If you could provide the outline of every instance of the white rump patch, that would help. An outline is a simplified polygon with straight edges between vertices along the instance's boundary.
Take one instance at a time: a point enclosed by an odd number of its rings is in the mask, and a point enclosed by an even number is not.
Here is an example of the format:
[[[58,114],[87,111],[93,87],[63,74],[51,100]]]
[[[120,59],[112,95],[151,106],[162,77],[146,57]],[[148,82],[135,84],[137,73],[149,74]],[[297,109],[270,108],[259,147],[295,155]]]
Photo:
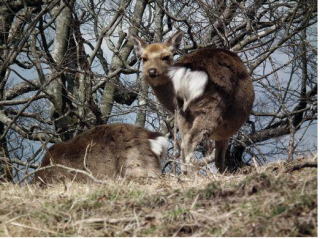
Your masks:
[[[191,71],[190,69],[183,67],[171,67],[169,70],[168,74],[171,79],[173,83],[176,94],[182,98],[184,102],[183,107],[183,111],[187,111],[186,110],[191,101],[197,98],[202,95],[205,89],[208,80],[208,76],[206,72],[202,71]]]
[[[167,150],[168,144],[168,139],[166,137],[160,136],[155,139],[149,139],[151,145],[151,149],[156,155],[160,156],[162,152]]]

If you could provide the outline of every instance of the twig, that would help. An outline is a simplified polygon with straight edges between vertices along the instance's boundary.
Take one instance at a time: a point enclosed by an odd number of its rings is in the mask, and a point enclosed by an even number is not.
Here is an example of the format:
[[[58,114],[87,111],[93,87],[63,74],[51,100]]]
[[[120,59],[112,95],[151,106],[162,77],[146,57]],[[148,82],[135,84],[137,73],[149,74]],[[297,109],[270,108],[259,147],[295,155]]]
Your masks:
[[[83,163],[84,169],[92,175],[92,174],[91,170],[87,167],[86,163],[87,157],[88,152],[94,144],[93,145],[93,140],[91,140],[90,144],[87,145],[85,152]]]
[[[88,218],[90,219],[85,219],[77,221],[72,225],[78,225],[84,223],[104,223],[115,224],[123,222],[130,222],[135,220],[135,218],[121,218],[117,219],[103,218]]]
[[[10,224],[15,226],[19,226],[20,227],[34,230],[44,232],[55,234],[58,233],[53,231],[43,229],[30,226],[15,222],[11,222]]]
[[[38,165],[32,164],[27,161],[25,162],[18,159],[12,158],[14,159],[10,159],[5,157],[0,157],[0,164],[1,162],[5,163],[9,163],[13,164],[13,163],[24,166],[35,169],[39,167]]]
[[[91,179],[94,183],[103,184],[107,184],[109,183],[105,180],[102,180],[98,179],[88,172],[83,170],[74,168],[68,167],[64,165],[58,164],[53,164],[39,168],[36,170],[32,172],[25,175],[22,181],[26,178],[36,173],[37,172],[51,168],[56,167],[68,170],[69,171],[79,173],[84,175]]]
[[[190,208],[190,210],[192,210],[196,204],[198,200],[199,196],[199,194],[197,194]]]

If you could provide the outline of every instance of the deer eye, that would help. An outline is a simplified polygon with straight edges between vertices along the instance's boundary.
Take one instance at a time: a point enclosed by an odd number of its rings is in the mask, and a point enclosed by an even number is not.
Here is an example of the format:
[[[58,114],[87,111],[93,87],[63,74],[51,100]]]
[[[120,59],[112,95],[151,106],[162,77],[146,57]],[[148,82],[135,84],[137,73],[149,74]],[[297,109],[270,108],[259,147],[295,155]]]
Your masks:
[[[145,62],[149,61],[148,60],[148,58],[146,57],[142,57],[142,61]]]
[[[163,61],[170,61],[170,56],[168,55],[163,57],[160,59]]]

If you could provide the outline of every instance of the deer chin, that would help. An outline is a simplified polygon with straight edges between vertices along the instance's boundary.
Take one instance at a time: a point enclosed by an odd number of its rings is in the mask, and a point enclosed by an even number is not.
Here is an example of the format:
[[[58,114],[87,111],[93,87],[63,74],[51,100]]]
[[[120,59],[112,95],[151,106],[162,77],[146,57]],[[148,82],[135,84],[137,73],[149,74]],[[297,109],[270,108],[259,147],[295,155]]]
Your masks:
[[[145,81],[153,87],[157,87],[168,84],[169,82],[170,84],[170,80],[166,74],[160,74],[154,77],[146,76],[144,77]]]

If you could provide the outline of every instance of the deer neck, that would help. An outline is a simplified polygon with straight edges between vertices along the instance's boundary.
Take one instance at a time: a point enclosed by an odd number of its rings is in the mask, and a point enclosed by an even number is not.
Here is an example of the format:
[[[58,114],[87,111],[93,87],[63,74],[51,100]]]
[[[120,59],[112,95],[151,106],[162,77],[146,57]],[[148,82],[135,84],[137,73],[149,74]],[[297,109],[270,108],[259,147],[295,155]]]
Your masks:
[[[151,78],[146,77],[146,80],[150,85],[152,87],[153,91],[157,98],[160,103],[168,110],[172,113],[174,112],[175,108],[175,101],[174,90],[173,85],[170,79],[167,75],[165,75],[157,77],[157,82],[156,82]]]

